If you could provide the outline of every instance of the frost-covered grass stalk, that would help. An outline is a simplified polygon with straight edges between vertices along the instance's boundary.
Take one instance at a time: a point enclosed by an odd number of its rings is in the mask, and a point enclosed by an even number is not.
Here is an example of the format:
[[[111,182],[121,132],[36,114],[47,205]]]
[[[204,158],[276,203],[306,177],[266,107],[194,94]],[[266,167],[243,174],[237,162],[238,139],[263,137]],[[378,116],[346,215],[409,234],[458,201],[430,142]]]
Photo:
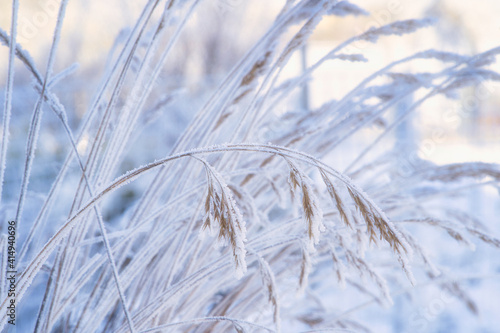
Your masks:
[[[184,84],[177,76],[175,90],[167,76],[175,74],[168,62],[180,61],[177,55],[192,28],[193,16],[205,11],[206,1],[149,0],[124,39],[122,34],[82,119],[74,126],[74,111],[58,99],[58,85],[71,80],[74,65],[54,75],[68,1],[61,1],[45,72],[41,73],[27,51],[16,42],[18,0],[13,0],[11,33],[0,30],[0,39],[9,49],[1,147],[2,218],[2,263],[6,257],[6,221],[15,218],[19,227],[17,295],[18,320],[23,329],[41,332],[263,332],[322,330],[335,332],[370,331],[370,323],[355,315],[374,302],[389,312],[395,295],[431,284],[451,293],[475,313],[476,306],[459,282],[447,280],[443,264],[435,264],[413,231],[430,225],[436,234],[442,230],[459,242],[469,246],[484,243],[500,248],[500,241],[460,203],[448,199],[453,190],[457,196],[470,186],[500,186],[500,164],[472,163],[437,166],[423,161],[408,174],[398,173],[398,144],[374,157],[373,151],[409,116],[437,96],[450,97],[461,89],[489,81],[500,81],[500,75],[489,67],[500,52],[500,47],[472,56],[429,50],[393,62],[373,73],[366,73],[365,79],[338,100],[331,100],[318,108],[297,111],[296,96],[325,62],[368,62],[353,45],[359,41],[374,43],[385,36],[410,34],[433,23],[430,19],[406,20],[371,29],[332,47],[329,53],[294,77],[283,81],[282,74],[292,56],[304,46],[324,16],[369,15],[366,11],[346,1],[316,0],[288,0],[266,32],[236,62],[198,107],[196,103],[173,103]],[[9,157],[10,116],[17,92],[14,80],[14,60],[19,75],[30,74],[37,97],[25,139],[26,149],[23,160]],[[65,154],[44,193],[29,182],[42,166],[36,147],[44,144],[44,117],[52,117]],[[152,131],[158,142],[164,141],[165,119],[175,119],[174,112],[189,112],[194,107],[198,108],[173,143],[149,152],[152,160],[143,161],[137,147],[148,150],[147,132]],[[347,141],[367,129],[375,129],[373,139],[361,147],[345,171],[323,162],[334,154],[345,154]],[[400,68],[415,61],[434,61],[439,69],[423,73],[399,72]],[[23,170],[20,184],[3,182],[5,170],[12,166]],[[399,102],[412,95],[419,96],[401,113],[394,111]],[[5,310],[8,298],[2,285],[0,305]],[[6,328],[8,317],[3,309],[0,314],[0,327]]]

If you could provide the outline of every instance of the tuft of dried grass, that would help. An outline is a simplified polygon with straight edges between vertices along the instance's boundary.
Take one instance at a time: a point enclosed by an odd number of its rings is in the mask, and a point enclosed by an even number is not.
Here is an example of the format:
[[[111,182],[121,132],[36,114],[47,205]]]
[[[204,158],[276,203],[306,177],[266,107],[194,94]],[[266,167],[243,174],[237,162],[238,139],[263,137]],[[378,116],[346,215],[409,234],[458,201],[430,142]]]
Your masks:
[[[297,188],[301,188],[302,200],[302,206],[307,227],[307,234],[310,241],[310,245],[318,244],[320,239],[320,233],[326,229],[323,223],[323,213],[320,206],[318,198],[315,194],[309,178],[298,166],[289,159],[285,158],[290,169],[289,180],[292,196],[296,192]]]
[[[268,262],[263,258],[259,255],[257,255],[259,264],[259,271],[261,275],[263,284],[266,288],[268,297],[268,302],[272,305],[273,309],[273,317],[277,332],[281,332],[281,324],[279,303],[279,299],[277,290],[276,281],[275,277]]]
[[[245,244],[246,238],[246,232],[245,223],[239,210],[235,203],[232,193],[220,174],[211,166],[206,161],[199,159],[203,162],[206,171],[208,188],[205,200],[205,216],[202,230],[208,229],[213,231],[215,222],[218,227],[218,239],[230,244],[232,250],[236,272],[238,278],[242,277],[247,270],[247,266],[245,258],[246,254]]]

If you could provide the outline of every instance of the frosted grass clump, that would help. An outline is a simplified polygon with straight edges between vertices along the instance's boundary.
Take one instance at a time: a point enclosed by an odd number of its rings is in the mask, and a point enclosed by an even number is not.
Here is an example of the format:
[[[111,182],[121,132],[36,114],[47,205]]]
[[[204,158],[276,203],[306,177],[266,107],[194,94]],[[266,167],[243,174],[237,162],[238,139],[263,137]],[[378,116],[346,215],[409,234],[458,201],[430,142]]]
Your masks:
[[[17,39],[18,1],[13,0],[10,34],[0,29],[0,40],[9,50],[3,110],[1,158],[1,213],[15,215],[19,227],[18,272],[16,288],[20,330],[40,332],[204,332],[369,331],[372,323],[365,320],[376,303],[382,320],[393,323],[392,304],[397,303],[399,322],[419,306],[416,299],[399,297],[432,286],[460,300],[473,315],[481,312],[462,280],[450,280],[446,272],[459,275],[465,269],[437,258],[426,238],[432,236],[482,251],[498,251],[500,241],[464,202],[464,192],[473,188],[499,188],[500,165],[480,162],[437,166],[423,160],[405,176],[397,172],[399,165],[393,157],[408,154],[400,145],[380,150],[381,142],[428,101],[439,96],[452,97],[465,88],[500,79],[492,65],[500,52],[499,47],[471,56],[429,49],[394,61],[370,74],[340,98],[327,101],[315,110],[297,101],[325,63],[352,62],[355,66],[371,61],[362,51],[348,51],[358,40],[376,43],[388,36],[402,36],[433,25],[434,19],[414,19],[394,22],[362,32],[334,46],[316,61],[291,78],[282,79],[291,61],[306,45],[323,18],[368,15],[367,11],[348,1],[286,1],[266,31],[243,52],[235,47],[248,41],[229,39],[207,28],[214,18],[209,1],[148,0],[132,27],[125,27],[114,47],[95,91],[84,77],[84,90],[78,90],[80,68],[57,57],[64,45],[65,13],[74,3],[61,1],[44,75]],[[435,61],[439,66],[418,74],[400,69],[415,61]],[[14,77],[31,75],[34,100],[24,96]],[[57,164],[56,172],[44,174],[47,189],[37,189],[35,185],[49,158]],[[33,104],[32,117],[18,117],[15,102],[22,98]],[[244,18],[235,7],[234,14],[216,16],[240,29]],[[198,61],[203,81],[192,90],[192,61]],[[93,95],[83,105],[86,113],[79,119],[81,104],[71,103],[68,95]],[[206,61],[189,57],[202,53],[192,37],[207,43]],[[47,147],[51,134],[60,145],[60,158]],[[8,180],[14,169],[21,170],[19,184]],[[346,162],[342,167],[324,162],[333,156]],[[27,137],[9,136],[23,126],[28,129]],[[370,138],[353,147],[349,142],[368,133]],[[6,229],[1,227],[0,246],[6,249]],[[2,308],[10,301],[2,287],[0,301]],[[8,327],[6,311],[2,311],[0,327]],[[443,254],[462,257],[461,247]],[[402,109],[396,107],[411,96],[417,97]],[[489,260],[479,255],[474,258],[479,264]],[[7,259],[3,249],[1,263]]]

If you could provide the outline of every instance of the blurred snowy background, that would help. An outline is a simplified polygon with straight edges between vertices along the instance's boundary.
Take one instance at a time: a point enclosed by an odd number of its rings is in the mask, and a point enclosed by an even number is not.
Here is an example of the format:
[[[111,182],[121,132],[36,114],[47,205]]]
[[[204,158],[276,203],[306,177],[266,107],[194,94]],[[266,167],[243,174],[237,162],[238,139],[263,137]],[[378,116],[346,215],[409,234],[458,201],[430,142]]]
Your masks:
[[[427,17],[437,18],[436,25],[402,37],[388,37],[375,44],[355,43],[352,47],[369,59],[366,63],[330,62],[315,73],[306,90],[296,96],[296,105],[274,110],[278,114],[303,107],[317,108],[330,99],[342,97],[369,74],[393,61],[430,48],[470,55],[498,46],[500,39],[500,1],[434,0],[417,1],[401,0],[360,0],[354,2],[370,12],[371,17],[329,17],[323,20],[302,53],[295,54],[283,72],[282,80],[300,73],[305,65],[314,63],[336,44],[373,26],[377,27],[398,20]],[[167,155],[183,129],[235,64],[269,27],[285,1],[210,0],[205,2],[192,18],[154,87],[153,95],[169,94],[160,105],[147,105],[140,121],[140,130],[133,134],[138,137],[120,168],[120,173]],[[423,247],[433,254],[444,253],[434,259],[452,270],[459,267],[460,277],[451,273],[447,278],[460,281],[475,303],[472,314],[462,302],[431,285],[423,285],[396,292],[394,296],[395,305],[390,309],[381,308],[374,302],[361,303],[349,298],[348,292],[344,299],[332,299],[332,306],[345,309],[345,315],[371,323],[373,332],[498,332],[500,325],[500,263],[498,251],[481,243],[473,253],[442,233],[418,234]],[[466,89],[454,100],[437,97],[425,103],[396,131],[380,143],[380,151],[397,144],[404,145],[407,156],[400,156],[400,177],[415,168],[416,157],[435,164],[476,161],[500,163],[500,84],[488,82]],[[103,74],[116,57],[130,28],[147,1],[121,1],[70,0],[55,69],[56,74],[75,65],[72,75],[52,88],[68,111],[70,125],[76,131],[99,86]],[[33,106],[37,99],[30,75],[16,62],[16,71],[10,141],[3,194],[4,201],[13,204],[17,199],[22,176],[27,132]],[[33,171],[30,187],[31,200],[27,208],[26,219],[33,219],[38,209],[37,194],[41,197],[48,191],[68,151],[65,136],[58,119],[50,112],[45,111],[37,152],[37,167]],[[58,0],[25,0],[20,3],[18,41],[31,55],[38,68],[45,68],[58,8]],[[500,190],[497,185],[473,188],[463,204],[496,235],[500,235],[500,208],[497,200]],[[366,129],[323,159],[338,170],[343,170],[374,137],[375,129]],[[135,189],[141,183],[134,183],[106,212],[105,219],[109,221],[123,213],[131,202],[137,199]],[[0,50],[0,101],[3,106],[9,49],[3,46]],[[0,27],[7,32],[10,26],[10,1],[1,1],[0,6]],[[431,71],[430,63],[410,62],[405,70],[415,72]],[[3,208],[1,219],[6,220],[14,205]],[[400,103],[401,108],[422,96],[416,95]],[[83,139],[77,147],[83,154],[88,147]],[[411,297],[414,303],[404,302]]]

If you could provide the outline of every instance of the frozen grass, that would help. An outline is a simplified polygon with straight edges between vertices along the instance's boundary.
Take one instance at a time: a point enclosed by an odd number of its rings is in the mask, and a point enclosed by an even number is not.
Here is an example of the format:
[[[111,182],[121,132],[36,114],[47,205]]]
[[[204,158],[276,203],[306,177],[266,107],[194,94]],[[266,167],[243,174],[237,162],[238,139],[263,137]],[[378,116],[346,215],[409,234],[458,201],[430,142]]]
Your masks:
[[[351,52],[356,41],[374,42],[387,35],[404,35],[433,24],[428,19],[397,22],[359,34],[332,48],[324,57],[297,76],[283,82],[280,77],[291,56],[300,50],[325,15],[363,15],[367,12],[345,1],[287,1],[272,25],[232,69],[180,135],[168,156],[119,174],[134,151],[130,149],[141,126],[141,117],[154,105],[157,112],[167,112],[171,91],[158,94],[154,87],[200,1],[148,1],[114,61],[110,63],[75,135],[64,107],[52,89],[72,71],[52,75],[67,2],[62,0],[45,73],[41,74],[26,51],[16,41],[17,1],[13,1],[11,34],[0,30],[0,39],[10,50],[4,108],[1,177],[10,161],[7,153],[12,102],[16,95],[14,87],[14,57],[20,60],[33,79],[38,96],[29,127],[20,194],[15,202],[1,202],[6,207],[16,203],[16,220],[19,227],[17,300],[24,327],[40,332],[155,332],[159,331],[220,332],[227,331],[252,332],[311,329],[345,332],[370,331],[370,322],[352,318],[352,312],[363,312],[363,302],[376,302],[389,307],[401,289],[432,283],[462,300],[473,313],[477,307],[458,282],[448,282],[411,230],[415,226],[431,225],[436,233],[443,229],[454,239],[469,246],[483,242],[498,248],[500,241],[468,211],[448,199],[450,191],[477,185],[499,187],[500,165],[480,163],[438,166],[421,161],[418,167],[402,176],[398,163],[398,145],[375,158],[367,159],[382,139],[431,98],[440,95],[451,96],[455,91],[489,80],[499,81],[500,75],[489,68],[500,48],[469,56],[429,50],[391,63],[374,73],[368,73],[362,82],[339,100],[332,100],[318,109],[278,114],[272,110],[291,107],[296,95],[325,61],[367,61],[363,55]],[[36,149],[44,108],[56,115],[66,143],[66,156],[40,207],[25,214],[30,191],[29,180],[37,166]],[[342,172],[321,161],[332,154],[342,154],[345,142],[367,128],[377,128],[377,135]],[[143,184],[135,188],[137,197],[124,211],[107,220],[105,215],[131,182]],[[399,73],[397,67],[413,61],[431,59],[442,63],[440,71],[424,73]],[[417,91],[420,97],[394,118],[394,106]],[[336,303],[345,293],[359,297],[360,308]],[[280,128],[262,138],[261,129]],[[7,325],[6,311],[1,311],[1,327]],[[9,302],[2,288],[2,309]]]

